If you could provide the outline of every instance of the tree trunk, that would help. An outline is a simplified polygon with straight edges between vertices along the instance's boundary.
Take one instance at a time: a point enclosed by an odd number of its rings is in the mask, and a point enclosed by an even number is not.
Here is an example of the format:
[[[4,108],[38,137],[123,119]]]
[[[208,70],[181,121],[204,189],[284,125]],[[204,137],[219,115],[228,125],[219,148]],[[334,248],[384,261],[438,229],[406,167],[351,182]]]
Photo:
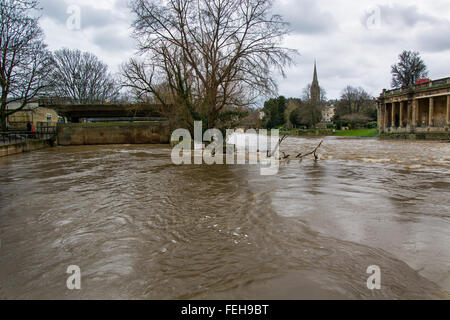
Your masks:
[[[0,110],[0,114],[1,130],[2,132],[7,131],[6,122],[6,113],[4,109],[2,108],[1,112]]]

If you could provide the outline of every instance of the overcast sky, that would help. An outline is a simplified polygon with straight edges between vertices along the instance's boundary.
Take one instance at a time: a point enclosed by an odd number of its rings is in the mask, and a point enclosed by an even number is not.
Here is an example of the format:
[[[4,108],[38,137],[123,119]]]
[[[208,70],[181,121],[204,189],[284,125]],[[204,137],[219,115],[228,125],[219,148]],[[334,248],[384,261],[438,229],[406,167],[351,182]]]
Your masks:
[[[314,59],[317,60],[318,73],[320,85],[327,91],[327,98],[338,98],[342,89],[347,85],[360,86],[376,97],[383,88],[390,88],[390,66],[397,61],[398,54],[405,49],[419,51],[428,67],[430,78],[435,79],[450,76],[450,0],[420,0],[399,1],[393,0],[358,1],[350,0],[275,0],[274,12],[283,16],[285,21],[290,22],[292,33],[286,38],[285,46],[297,49],[300,55],[295,58],[295,65],[287,69],[286,79],[279,77],[279,94],[289,97],[300,97],[303,88],[312,81]],[[113,72],[117,71],[119,65],[135,53],[135,45],[130,36],[131,16],[127,7],[128,0],[40,0],[44,10],[41,22],[50,49],[55,50],[63,47],[74,48],[92,52],[109,65]],[[74,4],[80,9],[81,22],[79,30],[70,18],[76,9],[70,6]]]

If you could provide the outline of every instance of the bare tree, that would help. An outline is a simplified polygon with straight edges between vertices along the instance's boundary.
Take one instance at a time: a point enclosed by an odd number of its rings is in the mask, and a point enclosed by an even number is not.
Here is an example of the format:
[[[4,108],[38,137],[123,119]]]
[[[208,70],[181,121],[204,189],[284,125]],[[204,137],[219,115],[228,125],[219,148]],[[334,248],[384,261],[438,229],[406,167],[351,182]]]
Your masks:
[[[365,106],[369,103],[373,103],[373,97],[368,93],[361,87],[356,87],[348,86],[342,91],[341,100],[344,100],[348,107],[350,113],[358,113],[362,112]]]
[[[43,41],[43,33],[38,24],[39,18],[33,15],[38,9],[38,4],[36,0],[0,0],[0,11],[1,15],[0,26],[1,33],[0,38],[0,46],[1,50],[0,61],[0,74],[1,96],[0,117],[2,130],[6,130],[6,120],[8,116],[23,109],[30,101],[37,97],[48,87],[47,76],[51,66],[51,54],[46,50],[46,46]],[[8,104],[20,102],[18,107],[13,109],[8,108]]]
[[[64,48],[55,52],[53,56],[54,62],[53,70],[51,74],[52,84],[52,96],[68,98],[77,103],[84,103],[103,102],[106,100],[114,100],[118,98],[120,89],[114,78],[108,71],[108,66],[91,53]]]
[[[427,68],[424,62],[420,57],[419,52],[408,51],[404,50],[399,56],[399,62],[391,66],[392,80],[392,87],[397,88],[407,87],[411,86],[415,84],[416,80],[427,77],[428,73]]]
[[[376,110],[376,106],[373,97],[368,93],[361,87],[353,87],[348,85],[343,89],[341,94],[341,98],[336,105],[336,117],[342,117],[348,115],[354,114],[367,115],[373,115],[374,110]]]
[[[276,84],[272,75],[274,70],[280,71],[284,76],[283,68],[291,62],[290,55],[294,51],[279,46],[283,36],[287,34],[287,25],[280,16],[270,15],[271,1],[267,0],[171,0],[164,3],[146,0],[131,0],[131,9],[137,17],[133,24],[134,36],[139,42],[139,52],[144,59],[133,59],[123,67],[123,73],[126,80],[126,85],[142,93],[154,96],[159,103],[166,104],[167,100],[158,89],[158,84],[165,83],[171,92],[170,100],[186,110],[192,125],[192,120],[203,120],[206,127],[213,127],[220,117],[220,113],[230,107],[243,107],[251,105],[262,95],[275,94]]]

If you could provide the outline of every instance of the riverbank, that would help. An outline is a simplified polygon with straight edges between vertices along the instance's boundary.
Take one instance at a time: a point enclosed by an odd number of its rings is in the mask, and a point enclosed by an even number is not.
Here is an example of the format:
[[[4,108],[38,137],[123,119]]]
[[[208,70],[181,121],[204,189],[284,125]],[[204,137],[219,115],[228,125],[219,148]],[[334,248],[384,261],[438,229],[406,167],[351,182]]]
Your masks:
[[[303,137],[307,136],[311,137],[330,136],[352,137],[369,138],[377,137],[378,133],[376,128],[371,129],[365,129],[343,130],[321,129],[305,129],[307,130],[300,129],[296,129],[285,131],[280,131],[280,135],[298,136]]]
[[[382,139],[393,140],[433,140],[438,141],[436,140],[450,141],[450,132],[422,132],[408,133],[404,132],[406,133],[382,133],[378,136]]]

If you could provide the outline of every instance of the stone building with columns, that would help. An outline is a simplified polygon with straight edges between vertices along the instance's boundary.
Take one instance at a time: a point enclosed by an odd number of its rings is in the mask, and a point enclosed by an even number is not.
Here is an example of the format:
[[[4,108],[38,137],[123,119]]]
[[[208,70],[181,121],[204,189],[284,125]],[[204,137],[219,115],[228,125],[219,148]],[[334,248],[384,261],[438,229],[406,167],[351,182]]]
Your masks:
[[[378,100],[378,125],[379,133],[383,134],[418,133],[443,133],[447,138],[450,137],[450,77],[418,84],[411,88],[407,88],[390,90],[383,90]]]

